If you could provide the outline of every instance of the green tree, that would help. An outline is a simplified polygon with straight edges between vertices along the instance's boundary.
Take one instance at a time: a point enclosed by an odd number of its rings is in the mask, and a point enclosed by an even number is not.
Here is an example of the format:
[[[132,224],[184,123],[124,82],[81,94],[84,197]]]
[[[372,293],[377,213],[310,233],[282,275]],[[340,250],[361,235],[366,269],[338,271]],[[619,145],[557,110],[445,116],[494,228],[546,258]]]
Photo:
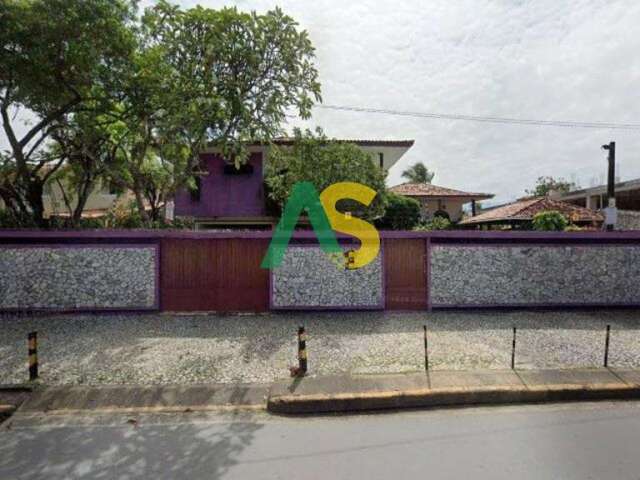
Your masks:
[[[319,128],[314,132],[307,130],[303,132],[298,129],[294,130],[294,142],[292,147],[270,147],[265,176],[269,199],[280,208],[284,205],[295,183],[304,181],[312,183],[319,193],[333,183],[350,181],[365,184],[377,192],[376,198],[366,209],[356,201],[342,200],[338,202],[339,211],[349,211],[362,218],[373,220],[382,216],[386,207],[385,173],[375,165],[370,155],[355,145],[329,140]]]
[[[107,174],[117,162],[118,154],[118,149],[113,137],[111,128],[112,120],[106,115],[98,113],[95,109],[90,110],[66,117],[58,123],[52,134],[52,141],[47,151],[51,158],[63,160],[63,166],[49,178],[49,182],[58,186],[62,193],[63,199],[69,213],[71,226],[75,227],[79,226],[83,211],[91,193],[97,188],[107,184]],[[50,188],[51,184],[44,186]]]
[[[528,195],[537,196],[546,196],[553,191],[561,193],[567,193],[577,188],[577,185],[573,182],[569,182],[562,178],[555,179],[550,176],[539,176],[533,189],[525,190]]]
[[[396,230],[411,230],[419,224],[421,217],[421,210],[420,203],[415,199],[396,194],[389,192],[387,195],[387,204],[385,214],[376,224],[377,228]]]
[[[418,162],[405,170],[402,174],[402,177],[407,179],[413,183],[423,183],[430,184],[436,173],[430,171],[422,162]]]
[[[565,216],[559,212],[554,210],[543,211],[534,215],[532,223],[533,230],[546,231],[563,231],[569,224],[569,223]]]
[[[49,154],[42,149],[63,117],[86,108],[88,101],[96,102],[95,94],[107,91],[122,72],[123,61],[133,46],[131,25],[135,12],[133,2],[126,0],[5,0],[0,3],[0,66],[0,111],[2,126],[11,149],[0,167],[0,195],[9,209],[22,216],[30,216],[37,225],[44,226],[43,188],[49,179],[61,166],[64,160]],[[16,128],[16,112],[24,109],[36,118],[23,135]]]
[[[119,110],[122,114],[118,127],[123,133],[120,149],[123,160],[111,174],[113,181],[133,191],[142,219],[148,219],[145,205],[150,206],[151,219],[156,219],[161,204],[181,187],[194,185],[194,177],[200,173],[199,155],[207,145],[214,145],[238,165],[246,160],[248,154],[247,145],[250,141],[267,141],[282,133],[281,127],[287,111],[295,109],[302,118],[308,118],[314,101],[320,100],[320,87],[313,62],[314,51],[306,31],[299,31],[296,22],[278,9],[262,14],[240,12],[234,8],[215,10],[199,7],[183,10],[162,0],[155,6],[146,10],[143,17],[138,50],[132,60]]]

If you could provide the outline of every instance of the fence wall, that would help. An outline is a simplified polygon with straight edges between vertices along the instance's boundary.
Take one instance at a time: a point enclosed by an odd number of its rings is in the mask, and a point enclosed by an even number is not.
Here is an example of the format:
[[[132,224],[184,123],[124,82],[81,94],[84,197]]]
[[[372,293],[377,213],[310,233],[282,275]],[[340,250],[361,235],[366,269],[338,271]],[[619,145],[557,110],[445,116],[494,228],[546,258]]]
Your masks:
[[[92,311],[117,310],[212,311],[256,311],[296,309],[358,309],[425,310],[436,308],[583,306],[640,306],[640,232],[564,233],[510,232],[381,232],[382,246],[378,259],[367,267],[353,271],[338,268],[317,246],[313,232],[297,232],[287,252],[283,266],[269,273],[259,266],[268,246],[272,232],[94,231],[68,232],[2,231],[0,235],[0,311],[31,310]]]

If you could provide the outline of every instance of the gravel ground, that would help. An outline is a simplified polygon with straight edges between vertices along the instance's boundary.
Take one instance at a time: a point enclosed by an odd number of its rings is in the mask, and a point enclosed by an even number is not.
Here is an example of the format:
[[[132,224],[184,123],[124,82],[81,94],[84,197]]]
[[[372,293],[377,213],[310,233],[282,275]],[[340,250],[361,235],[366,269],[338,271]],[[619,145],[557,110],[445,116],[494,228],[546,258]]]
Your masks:
[[[0,318],[0,384],[24,382],[27,377],[26,337],[29,331],[38,330],[41,380],[48,384],[175,384],[221,382],[267,382],[288,376],[288,367],[296,363],[296,332],[298,324],[304,324],[308,333],[309,370],[311,374],[354,373],[384,373],[418,371],[424,368],[422,325],[428,322],[431,369],[509,368],[513,325],[518,327],[517,368],[562,368],[602,366],[605,324],[612,325],[610,366],[640,367],[640,310],[601,310],[584,312],[527,312],[343,313],[298,313],[251,316],[177,315],[104,315],[4,316]]]

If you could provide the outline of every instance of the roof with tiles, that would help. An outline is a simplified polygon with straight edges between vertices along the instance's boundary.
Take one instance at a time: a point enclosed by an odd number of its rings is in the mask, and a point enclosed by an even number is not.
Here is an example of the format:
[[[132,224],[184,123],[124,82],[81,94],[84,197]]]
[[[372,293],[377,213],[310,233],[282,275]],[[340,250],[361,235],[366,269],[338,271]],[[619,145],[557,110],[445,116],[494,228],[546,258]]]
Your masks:
[[[558,211],[574,222],[602,222],[604,219],[603,215],[596,211],[564,202],[553,200],[547,197],[535,197],[533,198],[525,199],[493,209],[462,221],[461,224],[471,224],[488,223],[506,221],[529,221],[533,219],[534,215],[543,211]]]
[[[417,183],[407,182],[390,188],[389,190],[394,193],[406,196],[417,197],[440,197],[463,198],[475,199],[477,200],[493,198],[494,194],[467,192],[425,183]]]

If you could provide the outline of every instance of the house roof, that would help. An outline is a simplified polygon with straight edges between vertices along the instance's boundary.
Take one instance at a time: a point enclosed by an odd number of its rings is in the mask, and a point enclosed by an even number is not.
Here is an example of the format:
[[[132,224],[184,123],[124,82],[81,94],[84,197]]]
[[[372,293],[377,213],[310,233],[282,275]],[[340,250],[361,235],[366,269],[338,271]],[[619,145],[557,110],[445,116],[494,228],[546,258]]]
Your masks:
[[[361,146],[395,147],[408,148],[414,146],[414,140],[410,139],[404,140],[387,140],[365,139],[329,139],[332,141],[343,143],[352,143]],[[273,143],[279,145],[292,145],[294,142],[294,138],[288,137],[278,137],[273,139]]]
[[[389,190],[394,193],[406,196],[415,197],[434,197],[467,198],[470,200],[480,200],[493,198],[494,194],[482,193],[475,193],[462,191],[425,183],[416,183],[409,182],[391,187]]]
[[[575,222],[602,222],[604,218],[601,214],[593,210],[571,204],[551,199],[547,197],[535,197],[514,202],[463,220],[460,224],[474,224],[489,223],[509,221],[528,221],[532,220],[534,215],[540,212],[553,210],[558,211],[570,219]]]
[[[600,185],[588,188],[580,189],[565,193],[560,195],[560,199],[575,199],[584,197],[589,195],[606,194],[607,188],[607,184],[603,185]],[[640,178],[615,183],[615,189],[616,193],[626,191],[640,190]]]

